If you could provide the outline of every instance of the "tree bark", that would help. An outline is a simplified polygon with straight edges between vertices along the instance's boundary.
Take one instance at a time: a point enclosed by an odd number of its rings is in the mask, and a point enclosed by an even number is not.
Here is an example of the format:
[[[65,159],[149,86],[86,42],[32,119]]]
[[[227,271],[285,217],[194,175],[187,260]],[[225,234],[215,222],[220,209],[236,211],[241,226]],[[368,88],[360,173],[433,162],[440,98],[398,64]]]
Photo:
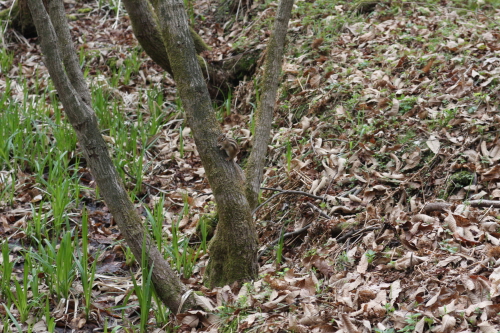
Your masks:
[[[253,137],[252,151],[247,162],[246,173],[246,194],[252,211],[258,204],[258,199],[269,141],[277,92],[287,30],[293,4],[294,0],[281,0],[278,7],[275,22],[274,30],[268,42],[263,80],[262,82],[263,90],[255,116],[255,134]]]
[[[71,38],[66,19],[63,2],[61,1],[52,1],[48,4],[49,14],[50,18],[55,30],[57,32],[58,44],[57,44],[60,49],[63,63],[65,65],[67,72],[72,74],[69,77],[70,82],[84,102],[89,106],[91,106],[91,95],[84,78],[82,71],[80,69],[79,60],[76,54],[74,45]]]
[[[36,37],[36,29],[33,23],[33,21],[28,5],[27,0],[17,0],[13,5],[12,10],[7,10],[10,14],[11,20],[11,27],[18,31],[24,36],[28,38]],[[48,0],[43,0],[45,7],[47,7]]]
[[[175,74],[172,70],[166,48],[160,33],[158,26],[158,20],[148,0],[123,0],[123,3],[129,15],[131,21],[134,34],[140,44],[151,58],[154,61],[175,78]],[[216,98],[221,95],[226,96],[229,90],[233,88],[232,82],[236,81],[234,66],[227,67],[207,62],[200,56],[198,56],[198,63],[203,72],[204,77],[207,79],[209,92],[212,98]],[[196,54],[200,54],[205,51],[209,51],[210,49],[196,32],[191,28],[189,28],[191,36],[194,42]],[[252,53],[245,56],[256,56]]]
[[[157,19],[155,16],[150,4],[147,0],[123,0],[124,5],[130,18],[134,34],[138,41],[150,57],[154,61],[170,74],[173,75],[167,52],[157,25]],[[208,51],[209,48],[203,41],[193,30],[191,30],[192,36],[195,43],[195,47],[198,54],[204,51]]]
[[[258,241],[249,206],[245,195],[244,180],[244,174],[235,162],[225,160],[226,154],[217,147],[216,142],[221,132],[201,70],[196,58],[196,52],[189,30],[186,12],[182,0],[161,0],[158,4],[157,12],[163,37],[172,67],[178,90],[187,118],[188,124],[192,130],[195,142],[209,182],[218,206],[219,221],[216,233],[210,244],[210,258],[205,275],[205,282],[209,287],[225,285],[237,281],[256,278],[258,272],[257,257]]]
[[[69,43],[61,33],[58,41],[52,22],[42,4],[41,0],[29,0],[29,5],[38,33],[41,38],[41,47],[45,58],[45,62],[63,105],[69,120],[76,132],[85,157],[97,184],[108,207],[136,258],[141,258],[143,245],[147,247],[147,261],[153,268],[152,276],[155,289],[166,306],[174,312],[194,306],[194,302],[191,296],[184,304],[181,297],[186,291],[178,276],[169,266],[142,226],[140,218],[125,190],[123,185],[108,153],[106,144],[99,130],[95,113],[80,94],[87,94],[74,87],[68,76],[80,77],[74,72],[79,69],[73,66],[69,57],[64,58],[64,65],[61,60],[60,49],[64,43]],[[62,2],[58,5],[54,4],[50,5],[52,16],[55,20],[64,16],[64,12],[54,13],[62,10]],[[60,22],[55,25],[60,29],[68,29],[66,21],[64,25]],[[59,2],[62,0],[51,0]]]

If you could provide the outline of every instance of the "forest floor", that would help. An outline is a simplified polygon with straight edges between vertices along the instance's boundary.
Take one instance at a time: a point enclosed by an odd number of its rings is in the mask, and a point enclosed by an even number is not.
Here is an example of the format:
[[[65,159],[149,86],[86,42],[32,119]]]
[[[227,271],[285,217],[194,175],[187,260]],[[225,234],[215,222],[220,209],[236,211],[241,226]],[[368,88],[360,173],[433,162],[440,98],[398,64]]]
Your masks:
[[[216,221],[216,207],[189,129],[185,124],[173,79],[152,62],[137,44],[127,16],[118,0],[101,1],[66,1],[72,32],[105,138],[121,175],[154,239],[188,287],[207,298],[206,310],[171,315],[152,294],[152,306],[146,308],[150,288],[102,200],[78,148],[76,137],[64,117],[35,39],[26,39],[2,24],[0,62],[0,180],[0,332],[136,332],[143,328],[156,332],[498,332],[500,328],[500,108],[500,3],[496,0],[356,3],[326,0],[296,2],[289,28],[283,71],[263,181],[262,204],[254,216],[260,240],[259,279],[245,284],[208,289],[201,282],[207,261],[206,246]],[[189,3],[189,14],[199,35],[213,48],[207,58],[214,60],[232,56],[244,50],[265,49],[276,9],[277,2],[254,2],[247,14],[242,7],[236,20],[217,22],[216,2]],[[241,82],[237,89],[215,108],[223,129],[237,139],[242,149],[237,161],[244,167],[250,146],[253,113],[258,101],[263,58],[259,59],[254,77]],[[13,1],[0,1],[0,10],[11,6]],[[90,257],[84,257],[81,247],[89,249]]]

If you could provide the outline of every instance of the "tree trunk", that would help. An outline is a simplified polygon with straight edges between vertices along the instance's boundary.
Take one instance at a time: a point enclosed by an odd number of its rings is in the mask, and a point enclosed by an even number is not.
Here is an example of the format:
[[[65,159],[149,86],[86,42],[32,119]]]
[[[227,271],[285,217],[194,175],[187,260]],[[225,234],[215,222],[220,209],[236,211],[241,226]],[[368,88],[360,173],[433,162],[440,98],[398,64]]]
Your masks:
[[[258,113],[258,128],[255,137],[254,157],[250,166],[254,170],[248,174],[252,176],[251,185],[245,185],[245,178],[243,172],[235,162],[225,160],[225,153],[216,147],[216,141],[221,133],[211,103],[207,88],[204,82],[199,64],[196,60],[196,52],[190,36],[185,9],[181,0],[160,0],[157,9],[162,34],[172,66],[179,94],[186,112],[188,123],[192,130],[197,147],[218,207],[219,221],[216,233],[210,245],[210,258],[205,275],[205,282],[209,287],[226,285],[231,283],[255,278],[258,272],[257,255],[257,235],[251,215],[251,208],[254,203],[250,204],[247,198],[254,199],[253,195],[247,196],[246,188],[254,189],[253,185],[259,186],[266,154],[283,52],[283,47],[293,0],[282,0],[279,6],[274,35],[270,40],[265,70],[263,91],[267,91]],[[268,136],[262,138],[256,136]]]
[[[218,206],[219,221],[215,237],[211,240],[210,251],[210,259],[206,270],[205,283],[209,286],[220,286],[237,281],[256,278],[258,272],[257,257],[258,241],[249,206],[245,195],[244,180],[244,174],[234,161],[226,161],[225,152],[220,150],[216,144],[217,139],[221,133],[211,101],[196,55],[194,44],[191,38],[185,9],[182,0],[160,0],[157,10],[163,37],[172,67],[178,90],[187,118],[188,124],[192,130],[195,142],[209,182]]]
[[[75,76],[79,81],[81,73],[74,72],[79,68],[73,66],[69,57],[64,57],[64,65],[61,59],[61,52],[62,44],[67,44],[67,50],[74,49],[71,40],[63,40],[70,34],[63,34],[59,32],[59,41],[52,24],[51,18],[58,29],[68,29],[67,23],[59,18],[65,17],[63,5],[61,0],[50,0],[51,19],[40,0],[29,0],[29,4],[39,36],[41,36],[41,47],[45,58],[45,62],[63,105],[69,120],[76,132],[85,157],[97,184],[108,207],[136,258],[141,258],[143,245],[147,247],[145,252],[148,256],[147,261],[152,267],[152,277],[155,288],[159,296],[168,308],[174,312],[194,306],[194,302],[191,296],[184,304],[181,297],[185,292],[185,288],[177,275],[163,258],[158,249],[145,232],[139,216],[126,192],[108,153],[106,144],[99,130],[95,113],[88,104],[84,101],[87,89],[78,84],[79,89],[71,83],[68,76]]]
[[[28,6],[27,0],[17,0],[14,4],[12,10],[10,11],[11,23],[11,27],[18,31],[27,38],[37,37],[36,30],[34,23]],[[47,9],[47,4],[48,0],[42,0]]]
[[[252,151],[247,162],[246,175],[247,180],[246,187],[246,194],[252,210],[258,205],[258,200],[267,150],[270,139],[270,134],[272,123],[276,97],[281,69],[281,65],[284,51],[284,44],[287,32],[288,24],[293,6],[293,0],[281,0],[278,7],[275,21],[275,25],[273,33],[268,42],[263,81],[262,79],[263,92],[256,111],[255,130],[255,134],[253,138]]]
[[[123,0],[124,5],[129,15],[131,21],[134,34],[140,44],[151,58],[165,70],[175,78],[175,74],[172,70],[166,48],[162,39],[157,22],[158,20],[150,4],[147,0]],[[227,96],[228,92],[233,88],[233,83],[237,81],[234,66],[224,66],[224,64],[217,64],[208,62],[200,56],[198,56],[198,62],[204,76],[209,82],[208,88],[210,95],[214,99],[221,96]],[[196,53],[197,55],[210,49],[193,29],[189,27],[191,36],[194,42]],[[255,56],[255,53],[245,54],[245,57]]]

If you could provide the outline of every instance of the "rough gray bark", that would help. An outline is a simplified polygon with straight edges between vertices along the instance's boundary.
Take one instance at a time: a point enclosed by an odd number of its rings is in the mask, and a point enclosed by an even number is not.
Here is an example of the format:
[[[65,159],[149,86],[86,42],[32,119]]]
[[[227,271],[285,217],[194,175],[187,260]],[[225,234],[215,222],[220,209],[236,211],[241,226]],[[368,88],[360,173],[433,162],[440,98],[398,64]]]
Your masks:
[[[258,271],[257,256],[257,235],[251,216],[251,208],[256,206],[258,193],[267,150],[283,53],[283,47],[293,2],[293,0],[284,0],[280,3],[274,33],[269,44],[263,86],[264,96],[257,114],[258,127],[256,131],[253,155],[250,166],[251,170],[247,174],[251,176],[249,185],[245,186],[245,178],[243,173],[233,161],[224,161],[225,154],[216,147],[216,140],[221,133],[200,68],[197,61],[194,45],[190,37],[187,18],[182,0],[160,0],[156,6],[163,39],[169,56],[177,86],[199,153],[218,206],[219,221],[216,234],[210,245],[210,258],[205,275],[205,283],[209,286],[220,286],[231,283],[255,278]]]
[[[134,34],[140,44],[151,58],[154,61],[170,74],[175,76],[172,70],[165,45],[161,36],[157,21],[158,21],[150,3],[146,0],[123,0],[123,3],[129,15],[131,21]],[[223,68],[212,63],[208,63],[199,56],[198,61],[202,69],[204,76],[208,81],[209,92],[212,98],[216,98],[221,93],[225,95],[233,86],[228,83],[234,79],[235,66],[232,62]],[[196,54],[199,54],[210,49],[196,32],[190,27],[191,36],[195,44]],[[248,57],[256,55],[249,54]]]
[[[182,0],[160,0],[158,6],[157,11],[163,38],[165,43],[176,81],[178,92],[187,116],[188,125],[191,127],[196,145],[208,179],[218,206],[219,221],[215,237],[211,240],[210,251],[210,257],[205,276],[205,283],[209,286],[220,286],[237,281],[256,278],[258,272],[257,259],[257,251],[258,241],[249,206],[245,195],[244,182],[244,176],[239,167],[232,161],[225,161],[226,154],[216,146],[217,138],[221,133],[205,82],[199,65],[197,61],[195,49],[189,30],[186,12]]]
[[[176,274],[165,261],[155,245],[144,231],[140,218],[127,194],[116,170],[108,153],[106,144],[99,130],[95,113],[88,104],[84,102],[82,97],[69,80],[68,75],[75,75],[75,69],[70,63],[69,57],[64,59],[64,67],[60,53],[61,44],[69,42],[63,39],[58,40],[52,23],[43,5],[41,0],[29,0],[29,4],[37,31],[41,39],[41,47],[44,55],[45,63],[59,95],[69,120],[75,130],[85,157],[97,184],[108,207],[136,258],[141,258],[143,242],[145,242],[148,263],[153,266],[152,276],[156,291],[166,306],[174,312],[195,305],[191,296],[184,304],[181,297],[185,292],[185,288]],[[53,11],[61,11],[63,6],[51,6]],[[60,29],[68,29],[67,23],[58,25]],[[59,12],[57,15],[53,13],[53,17],[63,17],[63,13]]]
[[[274,30],[268,42],[266,58],[263,81],[262,80],[263,92],[256,113],[255,130],[255,134],[253,138],[252,151],[247,162],[246,173],[246,194],[252,210],[258,205],[258,199],[269,141],[278,86],[284,49],[285,38],[294,0],[281,0],[278,7],[275,22]]]
[[[166,53],[165,47],[155,20],[153,16],[153,12],[148,1],[144,0],[123,0],[124,5],[130,18],[134,34],[138,41],[152,60],[163,68],[163,69],[172,74],[171,66]]]
[[[57,34],[58,42],[64,64],[69,75],[69,79],[72,85],[87,105],[91,106],[91,95],[79,65],[79,60],[76,54],[75,50],[67,24],[63,1],[55,1],[51,0],[48,5],[48,8],[51,21]]]

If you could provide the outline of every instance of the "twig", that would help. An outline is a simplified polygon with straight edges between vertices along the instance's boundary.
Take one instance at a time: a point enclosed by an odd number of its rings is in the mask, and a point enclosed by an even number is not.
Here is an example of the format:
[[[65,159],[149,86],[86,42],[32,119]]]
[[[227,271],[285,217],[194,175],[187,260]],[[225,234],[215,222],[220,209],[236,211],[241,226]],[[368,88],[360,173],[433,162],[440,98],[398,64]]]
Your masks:
[[[258,258],[259,260],[262,255],[262,254],[266,252],[280,241],[281,238],[285,239],[286,238],[299,234],[308,229],[312,224],[312,222],[302,228],[292,232],[286,233],[281,237],[281,236],[277,239],[270,243],[261,253]],[[310,203],[306,204],[312,209],[318,212],[321,216],[326,218],[331,219],[331,217],[324,213],[321,209]]]
[[[323,196],[318,196],[305,192],[301,191],[285,190],[274,188],[261,187],[261,189],[265,190],[278,191],[278,193],[274,194],[269,198],[257,207],[252,211],[252,215],[254,215],[259,209],[277,196],[279,195],[286,194],[291,194],[302,195],[310,197],[319,200],[325,201],[327,198]],[[340,197],[344,197],[352,193],[355,195],[361,191],[361,188],[357,187],[354,188],[339,195],[337,196]],[[323,213],[322,216],[323,216],[330,219],[332,218]]]
[[[451,203],[443,202],[433,202],[435,203],[430,203],[423,207],[422,212],[425,213],[429,213],[435,211],[439,211],[443,212],[450,208],[452,205]],[[464,203],[469,205],[472,207],[483,207],[496,208],[500,208],[500,201],[492,200],[471,200],[473,201],[464,202]]]
[[[321,200],[325,200],[327,198],[319,196],[318,196],[305,192],[301,191],[285,190],[274,188],[261,187],[261,189],[266,190],[278,191],[283,194],[298,194],[308,196],[315,199]]]
[[[356,187],[352,188],[352,189],[345,192],[337,196],[340,197],[345,197],[350,194],[357,195],[360,191],[361,193],[361,187]]]
[[[318,212],[319,212],[320,216],[324,217],[328,219],[333,219],[325,213],[318,207],[314,205],[313,204],[308,202],[307,205],[312,209]]]
[[[432,202],[434,203],[429,203],[425,205],[422,209],[422,212],[426,214],[427,214],[434,211],[439,211],[443,212],[450,207],[451,207],[452,204],[444,202]]]
[[[354,230],[352,230],[341,237],[337,238],[337,242],[342,242],[346,240],[351,237],[357,236],[359,234],[369,231],[380,229],[380,227],[376,226],[378,227],[373,226],[375,227],[368,227],[364,229],[356,231]]]
[[[295,231],[283,234],[282,238],[281,236],[277,239],[272,242],[259,254],[258,259],[259,261],[261,257],[261,256],[268,251],[273,247],[282,239],[288,238],[299,234],[307,230],[312,224],[312,222],[302,228]]]
[[[300,191],[283,190],[274,188],[269,188],[261,187],[261,189],[267,190],[278,191],[278,193],[273,194],[273,195],[257,207],[252,211],[252,215],[254,215],[260,208],[266,204],[271,200],[277,196],[279,195],[286,194],[292,194],[308,196],[309,197],[320,200],[324,200],[327,198],[314,195],[311,194],[306,192]]]
[[[500,201],[490,200],[474,200],[467,202],[473,207],[487,207],[500,208]]]

